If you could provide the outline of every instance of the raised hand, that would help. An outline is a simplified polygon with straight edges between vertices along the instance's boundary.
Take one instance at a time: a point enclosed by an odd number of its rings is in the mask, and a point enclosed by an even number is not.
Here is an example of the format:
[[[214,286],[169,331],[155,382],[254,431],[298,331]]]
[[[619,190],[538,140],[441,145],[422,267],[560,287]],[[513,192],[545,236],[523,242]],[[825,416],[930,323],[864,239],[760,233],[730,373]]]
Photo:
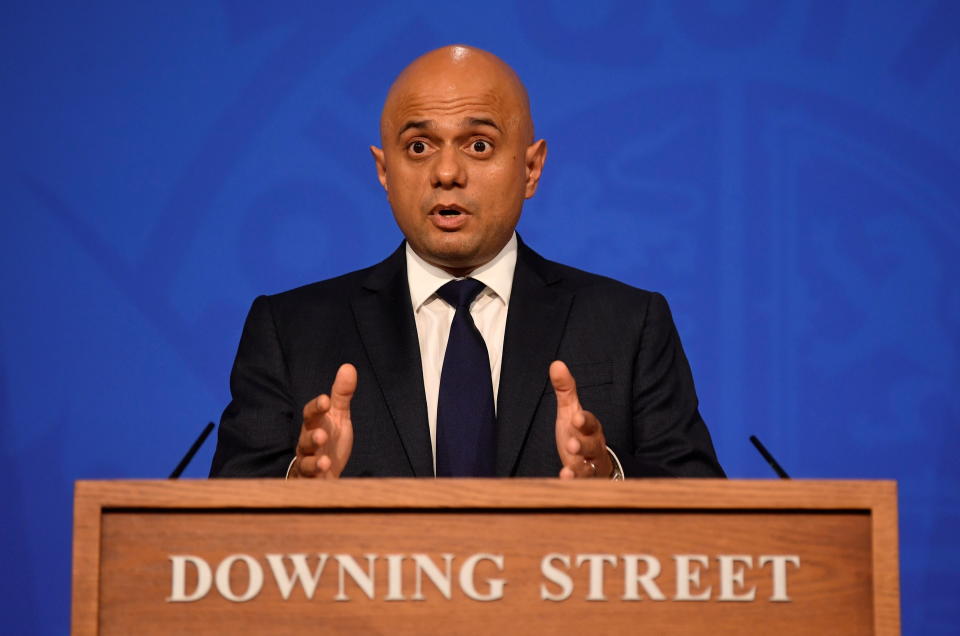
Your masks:
[[[558,360],[550,364],[549,375],[557,398],[556,435],[557,448],[563,467],[558,476],[563,479],[600,477],[609,479],[613,473],[613,465],[608,453],[601,424],[593,414],[583,409],[578,399],[575,380],[566,365]]]
[[[303,409],[303,422],[294,461],[289,476],[291,478],[316,478],[335,479],[339,477],[350,456],[353,442],[353,432],[350,411],[350,402],[357,386],[357,371],[352,364],[343,364],[338,370],[329,395],[323,394],[309,401]]]

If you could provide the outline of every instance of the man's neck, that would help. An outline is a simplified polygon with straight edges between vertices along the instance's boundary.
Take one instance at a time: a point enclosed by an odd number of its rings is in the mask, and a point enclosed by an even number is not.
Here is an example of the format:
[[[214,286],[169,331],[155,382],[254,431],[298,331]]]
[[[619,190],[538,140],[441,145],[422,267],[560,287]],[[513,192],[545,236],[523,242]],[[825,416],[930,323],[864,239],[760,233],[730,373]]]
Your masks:
[[[490,261],[463,273],[479,280],[489,287],[506,302],[509,302],[517,256],[517,238],[514,234],[504,247]],[[415,310],[443,284],[449,281],[451,277],[460,278],[456,273],[439,267],[430,263],[417,254],[408,243],[406,247],[407,257],[407,274],[411,292],[411,298]]]

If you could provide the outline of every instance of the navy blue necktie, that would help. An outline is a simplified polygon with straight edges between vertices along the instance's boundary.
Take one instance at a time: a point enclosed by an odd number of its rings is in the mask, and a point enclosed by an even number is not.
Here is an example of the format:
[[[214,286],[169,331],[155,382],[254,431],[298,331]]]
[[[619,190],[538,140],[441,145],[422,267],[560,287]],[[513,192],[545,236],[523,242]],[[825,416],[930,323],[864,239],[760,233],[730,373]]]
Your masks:
[[[451,326],[443,362],[438,399],[436,441],[436,473],[438,477],[481,477],[494,475],[495,441],[495,415],[489,355],[485,343],[472,318],[469,309],[472,302],[486,285],[474,279],[469,278],[448,282],[436,293],[456,310]]]

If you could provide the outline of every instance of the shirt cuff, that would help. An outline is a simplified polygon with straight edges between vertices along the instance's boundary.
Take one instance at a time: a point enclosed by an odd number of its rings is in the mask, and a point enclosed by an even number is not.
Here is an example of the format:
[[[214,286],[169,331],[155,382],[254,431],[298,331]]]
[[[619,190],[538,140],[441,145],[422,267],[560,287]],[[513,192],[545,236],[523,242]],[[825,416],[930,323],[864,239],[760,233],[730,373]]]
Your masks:
[[[621,462],[613,450],[608,445],[606,449],[613,465],[613,472],[610,479],[614,481],[621,481],[625,480],[625,476],[623,470]]]

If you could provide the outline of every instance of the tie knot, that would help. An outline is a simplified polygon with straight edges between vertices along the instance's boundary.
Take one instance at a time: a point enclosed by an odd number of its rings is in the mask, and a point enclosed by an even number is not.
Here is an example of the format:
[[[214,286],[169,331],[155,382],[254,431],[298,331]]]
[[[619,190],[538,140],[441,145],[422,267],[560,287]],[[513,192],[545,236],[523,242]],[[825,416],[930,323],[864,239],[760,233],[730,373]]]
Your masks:
[[[475,298],[485,287],[483,283],[475,279],[469,278],[458,280],[454,280],[447,283],[437,290],[437,295],[458,310],[462,308],[467,309]]]

